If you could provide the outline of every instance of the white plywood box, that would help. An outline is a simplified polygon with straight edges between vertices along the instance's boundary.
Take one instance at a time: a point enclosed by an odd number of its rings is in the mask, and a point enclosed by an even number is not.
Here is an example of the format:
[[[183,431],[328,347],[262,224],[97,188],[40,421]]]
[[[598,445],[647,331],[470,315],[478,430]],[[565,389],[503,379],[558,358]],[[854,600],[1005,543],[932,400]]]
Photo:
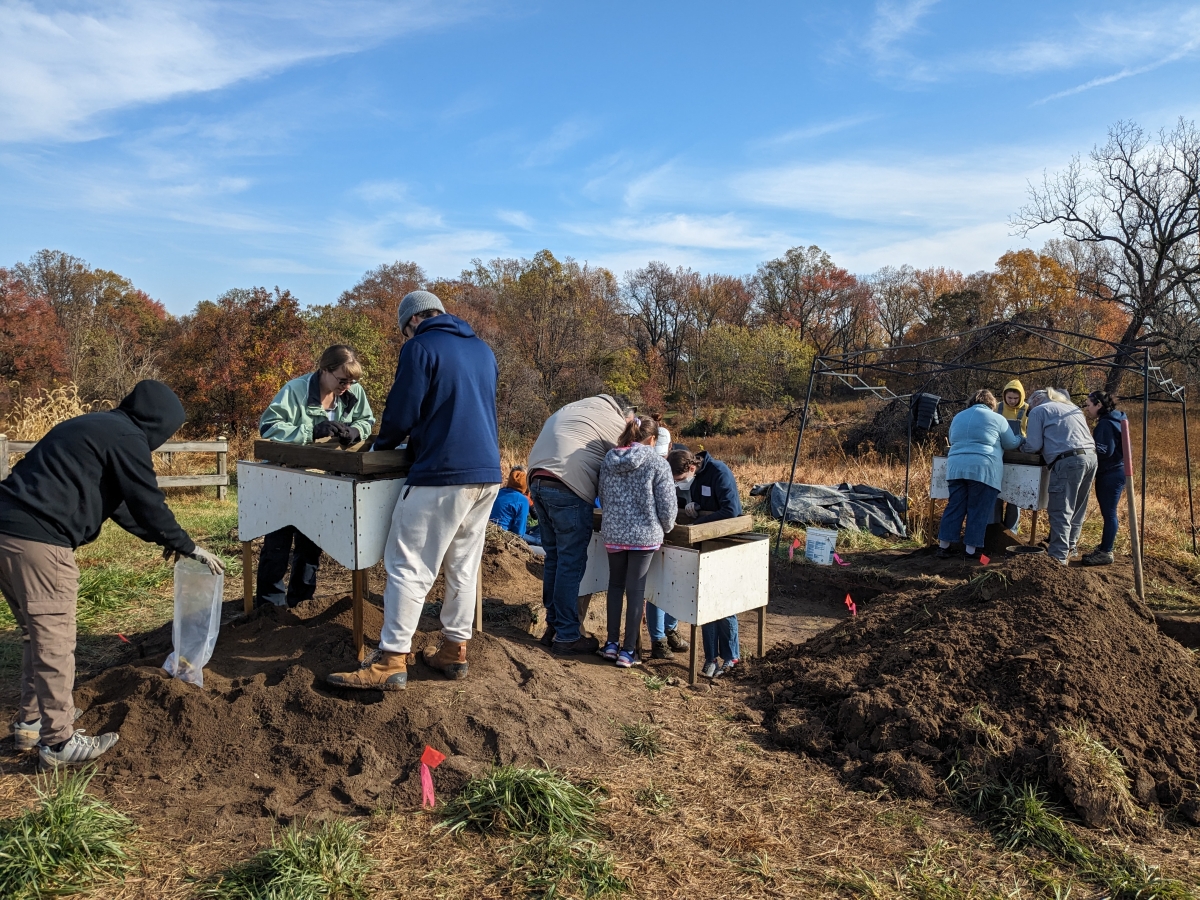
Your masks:
[[[395,506],[405,482],[405,478],[378,478],[364,480],[351,476],[323,473],[258,462],[239,461],[237,465],[238,483],[238,531],[240,540],[248,541],[290,525],[295,527],[338,562],[349,569],[364,569],[381,560]]]
[[[647,599],[680,621],[700,625],[738,613],[766,606],[768,601],[769,555],[769,539],[767,535],[746,534],[704,542],[693,549],[666,545],[656,552],[647,579]],[[587,566],[579,591],[580,595],[606,591],[608,584],[608,555],[598,532],[594,532],[589,545]]]
[[[998,499],[1016,505],[1022,509],[1046,509],[1048,504],[1048,468],[1041,466],[1005,463],[1003,467],[1003,479]],[[933,456],[932,463],[930,497],[934,499],[949,499],[949,488],[946,476],[948,458],[941,456]]]

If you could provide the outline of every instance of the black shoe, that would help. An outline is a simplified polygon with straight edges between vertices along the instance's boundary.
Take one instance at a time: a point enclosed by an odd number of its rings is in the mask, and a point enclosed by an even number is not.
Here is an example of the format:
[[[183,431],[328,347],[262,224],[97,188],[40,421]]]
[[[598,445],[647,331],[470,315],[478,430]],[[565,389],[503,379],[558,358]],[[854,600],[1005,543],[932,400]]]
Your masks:
[[[589,654],[594,654],[599,648],[599,641],[593,637],[580,637],[574,641],[564,642],[555,640],[552,645],[552,654],[559,656],[573,656]]]
[[[972,553],[968,553],[964,550],[963,558],[968,561],[979,561],[982,551],[982,550],[978,548]]]
[[[551,648],[553,645],[556,631],[553,625],[547,624],[546,628],[542,636],[539,640],[540,644],[547,648]]]
[[[680,652],[686,652],[690,650],[690,643],[681,636],[677,629],[670,629],[665,631],[666,640],[671,651]]]
[[[670,645],[669,639],[665,639],[652,641],[651,658],[667,660],[674,659],[674,654]]]
[[[939,547],[935,554],[938,559],[947,559],[952,557],[952,552],[950,547],[944,548]]]

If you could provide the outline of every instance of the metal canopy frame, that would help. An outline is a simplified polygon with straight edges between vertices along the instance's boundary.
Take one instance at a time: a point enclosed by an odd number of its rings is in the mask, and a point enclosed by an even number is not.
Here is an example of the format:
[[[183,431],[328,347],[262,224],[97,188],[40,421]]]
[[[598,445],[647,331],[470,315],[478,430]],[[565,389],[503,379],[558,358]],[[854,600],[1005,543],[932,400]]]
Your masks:
[[[1182,408],[1191,538],[1194,556],[1198,553],[1187,415],[1186,387],[1165,376],[1161,366],[1152,364],[1149,348],[1131,352],[1115,342],[1077,332],[1010,321],[1004,321],[892,348],[870,348],[839,354],[817,356],[812,363],[777,540],[779,549],[802,443],[809,417],[814,383],[819,375],[833,378],[857,392],[866,392],[884,401],[909,400],[939,378],[959,372],[967,372],[1025,378],[1076,368],[1111,370],[1115,367],[1141,376],[1143,419],[1141,457],[1141,505],[1140,538],[1144,541],[1150,401],[1180,403]],[[990,341],[1015,337],[1035,338],[1068,352],[1068,357],[1038,356],[1015,354],[973,363],[969,357]],[[872,385],[862,377],[865,372],[908,379],[919,386],[907,393],[897,393],[885,384]],[[910,409],[908,423],[904,507],[907,537],[912,446],[912,417]],[[948,360],[933,354],[937,347],[951,341],[966,341],[967,347]],[[1089,350],[1068,342],[1072,340],[1085,343]],[[1119,399],[1135,399],[1140,395],[1129,395]]]

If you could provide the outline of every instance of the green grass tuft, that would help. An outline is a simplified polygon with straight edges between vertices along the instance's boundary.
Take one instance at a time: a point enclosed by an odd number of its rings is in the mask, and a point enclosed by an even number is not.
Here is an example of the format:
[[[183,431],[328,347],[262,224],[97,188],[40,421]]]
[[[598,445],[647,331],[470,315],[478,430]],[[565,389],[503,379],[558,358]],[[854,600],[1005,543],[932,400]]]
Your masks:
[[[468,781],[460,793],[443,808],[443,819],[436,827],[454,834],[470,829],[482,832],[504,832],[528,836],[578,837],[589,832],[594,827],[597,804],[594,794],[581,790],[557,772],[507,765],[494,768],[490,772]]]
[[[0,897],[16,900],[82,892],[99,879],[117,877],[129,868],[127,841],[135,827],[131,821],[106,803],[86,792],[96,769],[90,767],[72,772],[59,769],[39,777],[34,786],[38,797],[37,805],[13,818],[0,821]]]
[[[622,742],[626,748],[639,755],[646,756],[652,758],[662,749],[660,730],[657,726],[649,723],[620,724]]]
[[[222,873],[200,888],[199,896],[219,900],[347,900],[366,897],[362,884],[364,878],[373,868],[374,862],[365,852],[362,825],[334,819],[309,829],[292,826],[279,835],[272,847]]]
[[[643,677],[644,683],[647,689],[653,692],[661,691],[668,683],[665,679],[657,675],[651,674],[645,674]]]
[[[575,887],[569,895],[590,898],[615,897],[629,892],[631,888],[628,880],[615,874],[613,855],[605,853],[591,839],[574,839],[561,836],[538,837],[512,846],[513,852],[507,877],[521,882],[530,896],[549,900],[567,895],[564,888]]]

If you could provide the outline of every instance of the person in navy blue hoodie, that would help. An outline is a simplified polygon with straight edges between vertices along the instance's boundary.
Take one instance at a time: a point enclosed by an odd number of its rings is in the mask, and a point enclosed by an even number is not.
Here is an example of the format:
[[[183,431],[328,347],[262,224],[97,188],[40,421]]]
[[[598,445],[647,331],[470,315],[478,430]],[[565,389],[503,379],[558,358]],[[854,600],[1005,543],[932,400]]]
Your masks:
[[[496,404],[498,370],[494,354],[465,321],[447,313],[433,293],[418,291],[408,294],[400,304],[397,318],[406,341],[401,352],[395,380],[386,402],[373,450],[392,450],[406,441],[414,459],[395,509],[385,549],[384,621],[378,650],[356,671],[330,674],[326,681],[340,687],[394,691],[407,687],[407,655],[428,593],[440,569],[445,574],[446,588],[441,615],[443,641],[438,649],[427,647],[421,659],[450,678],[463,678],[467,673],[467,643],[471,637],[480,567],[488,520],[501,480]]]
[[[1103,521],[1102,541],[1092,552],[1083,556],[1081,562],[1085,565],[1091,566],[1112,564],[1114,560],[1113,547],[1118,528],[1118,504],[1126,482],[1121,424],[1126,420],[1126,415],[1117,409],[1112,395],[1103,391],[1093,391],[1086,397],[1082,407],[1086,416],[1096,422],[1093,433],[1098,463],[1094,486]]]
[[[677,483],[691,478],[688,503],[681,510],[681,520],[689,524],[698,524],[742,516],[742,507],[736,481],[728,466],[704,451],[693,456],[688,450],[675,450],[668,454],[668,462]],[[703,673],[706,677],[715,678],[730,671],[740,660],[738,621],[735,615],[702,625],[703,646],[705,657]],[[647,605],[648,620],[659,611]],[[650,636],[654,638],[653,623]]]

